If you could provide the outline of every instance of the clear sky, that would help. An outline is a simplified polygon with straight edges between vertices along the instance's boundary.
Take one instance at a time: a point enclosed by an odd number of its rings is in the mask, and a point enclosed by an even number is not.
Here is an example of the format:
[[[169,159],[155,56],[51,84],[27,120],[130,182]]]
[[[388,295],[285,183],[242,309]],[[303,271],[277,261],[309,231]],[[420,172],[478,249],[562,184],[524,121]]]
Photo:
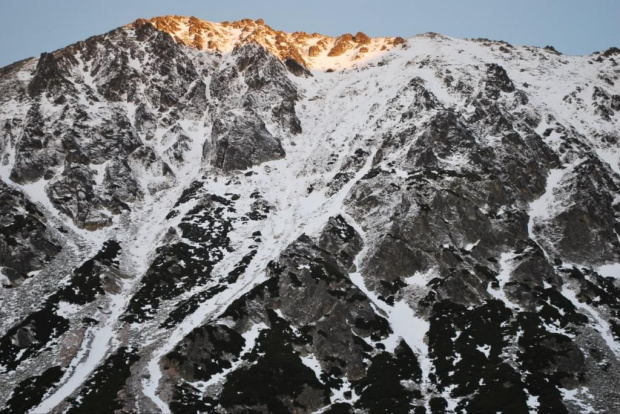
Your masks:
[[[615,46],[620,47],[620,0],[389,0],[357,1],[323,0],[269,0],[265,1],[229,0],[0,0],[0,66],[47,51],[52,51],[93,35],[101,34],[141,17],[147,18],[165,14],[192,15],[205,20],[215,21],[236,20],[247,17],[254,19],[261,18],[274,29],[289,31],[301,30],[331,35],[361,31],[373,36],[395,36],[410,37],[416,34],[432,31],[459,38],[484,37],[496,40],[504,40],[516,45],[553,46],[561,52],[569,54],[585,54]]]

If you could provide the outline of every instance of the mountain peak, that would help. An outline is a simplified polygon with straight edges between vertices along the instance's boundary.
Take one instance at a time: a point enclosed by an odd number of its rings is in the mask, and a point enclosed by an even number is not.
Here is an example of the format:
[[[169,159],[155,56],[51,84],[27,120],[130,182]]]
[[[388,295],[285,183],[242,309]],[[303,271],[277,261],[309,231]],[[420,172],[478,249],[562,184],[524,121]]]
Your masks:
[[[327,36],[317,33],[310,34],[303,31],[289,33],[273,29],[262,20],[244,19],[232,22],[227,21],[219,23],[206,21],[193,17],[168,15],[148,19],[139,19],[128,26],[134,27],[146,24],[151,24],[160,30],[170,34],[176,42],[200,50],[213,50],[222,53],[230,52],[235,46],[252,42],[260,44],[281,60],[292,59],[307,67],[317,69],[326,69],[332,67],[345,67],[355,62],[375,56],[406,42],[402,37],[382,37],[372,38],[362,32],[358,32],[354,35],[349,33],[336,37]]]

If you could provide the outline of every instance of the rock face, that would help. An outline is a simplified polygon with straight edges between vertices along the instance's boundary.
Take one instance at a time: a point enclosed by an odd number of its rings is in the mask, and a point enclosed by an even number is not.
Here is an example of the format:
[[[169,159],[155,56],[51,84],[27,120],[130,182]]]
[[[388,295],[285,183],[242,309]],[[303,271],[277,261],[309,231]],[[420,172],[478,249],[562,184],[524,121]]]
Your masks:
[[[2,284],[5,289],[19,285],[25,279],[31,276],[33,272],[39,271],[62,249],[60,244],[48,227],[44,214],[20,192],[8,186],[4,182],[0,182],[1,219],[0,242],[0,266],[2,266]]]
[[[277,32],[258,19],[218,24],[174,15],[135,23],[0,70],[0,413],[128,412],[311,413],[619,412],[620,374],[620,95],[616,49],[583,57],[563,56],[550,47],[539,49],[486,40],[459,40],[432,33],[408,39],[371,39],[362,32],[331,38],[317,34]]]

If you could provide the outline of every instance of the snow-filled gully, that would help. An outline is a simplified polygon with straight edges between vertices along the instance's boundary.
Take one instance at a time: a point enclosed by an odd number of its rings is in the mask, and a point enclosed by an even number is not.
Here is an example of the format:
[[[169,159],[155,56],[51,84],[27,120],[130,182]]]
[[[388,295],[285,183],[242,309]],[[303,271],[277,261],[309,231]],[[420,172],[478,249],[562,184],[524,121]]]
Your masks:
[[[93,328],[88,331],[81,347],[66,373],[60,381],[62,385],[49,395],[35,408],[30,412],[35,413],[50,411],[77,390],[89,376],[106,357],[113,352],[118,345],[116,339],[118,332],[119,319],[131,299],[132,288],[139,282],[140,278],[134,278],[131,282],[122,280],[122,288],[120,293],[113,295],[107,295],[110,299],[102,326]],[[159,233],[153,231],[153,223],[146,222],[141,224],[140,220],[135,220],[136,225],[126,229],[125,237],[126,242],[124,256],[127,260],[120,261],[125,265],[121,270],[130,275],[141,275],[147,270],[148,256],[152,253],[149,246],[153,246]],[[161,223],[171,206],[170,204],[178,194],[169,198],[168,202],[158,199],[143,205],[148,206],[143,212],[136,212],[136,216],[150,216],[160,219],[156,222]],[[164,227],[160,223],[161,231]]]
[[[104,326],[88,332],[87,338],[83,343],[82,347],[74,359],[66,374],[61,381],[63,385],[56,390],[31,411],[33,413],[42,413],[49,412],[55,407],[72,394],[83,383],[110,351],[113,346],[112,342],[116,334],[114,329],[119,317],[129,299],[121,295],[111,295],[110,305],[111,313],[107,318]]]
[[[362,275],[357,271],[349,275],[352,282],[369,298],[375,309],[386,317],[393,331],[392,335],[383,341],[387,351],[393,351],[398,345],[402,338],[417,356],[422,372],[422,389],[426,390],[431,388],[429,377],[432,365],[429,356],[428,346],[425,341],[425,336],[429,329],[429,323],[421,317],[417,316],[414,310],[403,300],[396,302],[392,306],[380,300],[376,294],[367,288]],[[365,233],[359,224],[349,215],[342,212],[348,224],[352,226],[364,241]],[[354,263],[357,270],[361,267],[360,259],[366,255],[369,244],[365,242],[365,247],[357,256]],[[428,405],[428,394],[424,391],[425,405]]]
[[[131,293],[148,268],[153,250],[159,236],[166,228],[165,218],[183,190],[200,170],[201,156],[195,156],[178,174],[180,185],[170,191],[151,196],[146,190],[143,208],[132,213],[129,226],[125,227],[119,222],[116,236],[123,244],[121,264],[121,272],[134,277],[130,280],[122,280],[121,293],[109,296],[109,304],[106,312],[101,314],[104,318],[104,323],[87,331],[80,349],[60,382],[61,386],[48,395],[38,406],[31,410],[32,413],[49,412],[78,389],[106,357],[112,353],[119,345],[117,338],[120,317],[126,309],[132,297]],[[87,240],[94,245],[100,246],[101,242],[108,239],[108,233],[105,229],[95,236],[88,232],[76,228],[75,231],[88,237]],[[50,210],[55,210],[46,196],[37,200]],[[198,139],[194,139],[194,153],[199,153],[198,148],[202,146]]]
[[[261,229],[264,241],[253,260],[238,281],[200,306],[194,313],[190,315],[165,339],[159,338],[153,340],[158,343],[147,364],[148,377],[142,381],[142,392],[163,412],[169,412],[169,408],[159,396],[157,392],[162,375],[159,364],[162,357],[173,349],[186,335],[205,321],[216,319],[226,308],[234,300],[265,280],[264,267],[272,260],[276,259],[285,248],[302,234],[317,235],[326,224],[329,218],[338,215],[343,209],[343,203],[350,190],[371,168],[376,149],[372,150],[364,165],[357,173],[339,192],[328,198],[322,192],[315,192],[304,197],[298,193],[306,188],[313,177],[304,175],[306,171],[310,170],[314,162],[311,158],[316,148],[322,145],[320,141],[308,139],[314,136],[320,136],[320,132],[311,131],[303,133],[309,138],[301,137],[297,140],[308,144],[290,148],[285,159],[267,163],[261,168],[255,168],[258,172],[251,185],[258,184],[258,188],[268,197],[276,197],[270,201],[278,208],[269,215]],[[234,264],[229,258],[218,265],[221,270]],[[266,166],[270,170],[268,174],[264,172]],[[251,191],[250,187],[241,191]]]
[[[565,177],[569,175],[582,160],[578,159],[564,167],[550,170],[547,179],[546,189],[544,194],[530,204],[528,231],[531,238],[538,242],[538,238],[534,229],[536,222],[543,222],[552,218],[554,211],[555,195],[561,190],[561,183]],[[604,320],[596,309],[578,300],[575,291],[565,284],[562,290],[562,295],[571,301],[575,307],[595,320],[602,337],[615,355],[620,357],[620,344],[614,340],[609,323]],[[549,258],[548,254],[543,245],[539,244],[545,255]],[[506,303],[510,303],[505,297],[501,297]],[[615,270],[615,265],[612,265],[608,267]]]

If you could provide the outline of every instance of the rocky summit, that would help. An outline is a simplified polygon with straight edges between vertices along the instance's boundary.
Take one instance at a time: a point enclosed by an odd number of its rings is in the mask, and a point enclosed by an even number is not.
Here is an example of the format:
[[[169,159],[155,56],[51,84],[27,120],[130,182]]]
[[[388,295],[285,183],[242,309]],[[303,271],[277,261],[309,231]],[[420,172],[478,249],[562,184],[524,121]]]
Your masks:
[[[459,40],[430,32],[410,38],[371,38],[361,32],[338,37],[276,31],[260,20],[212,23],[193,18],[169,16],[137,22],[0,70],[0,413],[494,413],[619,413],[620,401],[620,50],[615,48],[585,56],[565,56],[551,47],[536,48],[483,39]]]

